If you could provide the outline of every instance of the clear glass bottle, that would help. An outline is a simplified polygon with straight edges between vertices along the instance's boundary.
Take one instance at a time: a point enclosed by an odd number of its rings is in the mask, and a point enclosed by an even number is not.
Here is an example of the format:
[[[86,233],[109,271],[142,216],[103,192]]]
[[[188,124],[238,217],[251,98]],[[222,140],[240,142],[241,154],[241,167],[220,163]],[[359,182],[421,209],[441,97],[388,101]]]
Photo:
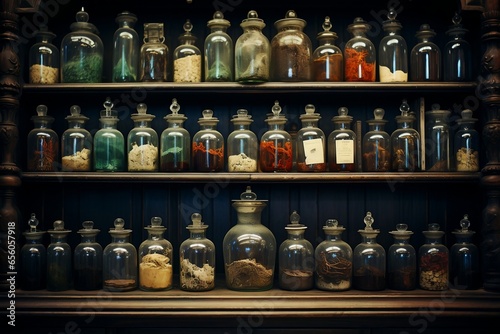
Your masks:
[[[121,218],[114,219],[114,228],[110,228],[109,233],[111,236],[111,242],[104,248],[103,255],[103,289],[108,291],[119,292],[130,291],[136,289],[137,285],[137,251],[133,244],[131,244],[129,240],[132,229],[125,229],[125,221]]]
[[[366,37],[366,33],[371,29],[371,26],[359,16],[348,27],[348,31],[352,34],[352,38],[345,43],[344,52],[344,80],[348,82],[376,82],[376,52],[374,44]]]
[[[355,143],[356,139],[356,135],[354,131],[350,129],[351,124],[353,117],[348,115],[348,110],[345,106],[338,109],[338,116],[334,116],[332,120],[334,124],[334,130],[328,135],[328,163],[330,172],[351,172],[355,171],[356,165],[355,161],[356,151],[356,147]]]
[[[450,171],[451,164],[450,161],[450,136],[448,124],[448,118],[451,112],[447,110],[441,110],[439,104],[434,104],[431,111],[426,112],[426,151],[425,149],[426,157],[427,171],[445,172]]]
[[[24,290],[38,290],[45,289],[46,285],[47,255],[42,239],[45,233],[45,231],[38,230],[39,221],[36,217],[35,213],[31,213],[31,216],[28,222],[29,230],[23,233],[27,243],[20,249],[20,287]]]
[[[128,171],[143,172],[147,172],[158,171],[158,145],[158,135],[155,130],[151,127],[151,123],[155,116],[147,113],[147,105],[143,103],[137,104],[137,113],[132,114],[131,117],[134,123],[134,128],[129,133],[127,139],[128,165]]]
[[[242,34],[237,40],[235,44],[235,81],[242,83],[248,83],[252,84],[266,82],[270,80],[270,68],[271,48],[269,40],[261,31],[266,25],[263,20],[259,18],[256,10],[250,10],[247,15],[247,18],[242,21],[240,25],[243,30]]]
[[[416,36],[419,41],[412,49],[410,59],[410,67],[411,81],[430,81],[435,82],[441,80],[441,52],[438,46],[434,43],[432,41],[436,34],[430,27],[428,24],[422,24],[420,29],[416,34]]]
[[[117,129],[117,124],[119,121],[117,113],[117,110],[113,109],[113,104],[109,98],[107,98],[103,105],[105,109],[100,112],[100,118],[101,128],[95,133],[94,138],[93,150],[94,154],[94,170],[100,172],[120,172],[126,170],[125,163],[125,142],[123,134]]]
[[[350,289],[352,284],[353,252],[349,244],[342,240],[342,234],[345,229],[342,225],[339,225],[337,220],[333,219],[328,219],[323,229],[325,236],[325,240],[318,244],[315,250],[316,274],[315,284],[318,289],[330,291],[342,291]]]
[[[60,49],[61,53],[61,83],[98,83],[102,81],[103,67],[103,53],[104,49],[102,41],[98,35],[98,31],[95,25],[88,22],[89,16],[82,6],[82,11],[77,12],[76,17],[76,22],[73,22],[70,27],[71,32],[66,35],[62,40]]]
[[[78,231],[81,236],[81,242],[75,247],[74,254],[74,288],[77,290],[87,291],[92,290],[97,290],[102,288],[103,266],[103,250],[100,244],[96,242],[96,237],[100,230],[94,228],[94,221],[84,221],[82,224],[83,228]]]
[[[164,117],[168,125],[168,127],[161,133],[160,140],[161,146],[160,150],[161,154],[160,161],[160,170],[166,172],[175,172],[188,171],[190,167],[191,151],[191,138],[189,132],[183,127],[183,123],[188,119],[184,114],[179,113],[180,105],[174,97],[170,106],[171,113]]]
[[[312,77],[312,43],[308,36],[303,30],[307,24],[305,20],[299,18],[294,10],[289,10],[283,19],[278,20],[273,24],[278,32],[271,40],[271,79],[274,81],[311,81]]]
[[[378,229],[373,229],[372,225],[374,222],[371,212],[367,212],[364,220],[365,228],[362,230],[358,230],[362,237],[362,242],[355,247],[353,253],[353,287],[359,290],[372,291],[376,291],[385,289],[386,283],[386,253],[384,249],[376,240],[377,236],[380,232]]]
[[[139,74],[140,81],[147,82],[162,82],[167,81],[168,77],[169,56],[168,52],[168,48],[165,44],[164,29],[163,23],[144,23],[144,35],[143,44],[140,49],[140,76]]]
[[[246,109],[239,109],[236,115],[233,115],[231,122],[233,123],[234,129],[229,135],[227,139],[228,171],[229,172],[257,172],[258,150],[258,140],[256,135],[249,129],[250,125],[253,121],[251,116]]]
[[[195,171],[202,172],[220,172],[224,170],[224,139],[221,133],[215,129],[219,121],[218,118],[213,116],[213,110],[207,109],[202,112],[203,117],[199,118],[198,123],[200,126],[200,130],[193,135],[192,152],[193,167]]]
[[[334,43],[338,37],[336,33],[330,30],[332,26],[329,16],[326,16],[323,24],[322,25],[323,31],[317,34],[317,38],[319,45],[314,51],[312,55],[312,70],[313,74],[312,76],[314,81],[319,81],[336,82],[343,81],[344,75],[344,64],[342,51]]]
[[[191,32],[193,26],[189,19],[183,24],[184,33],[178,37],[180,44],[175,49],[173,55],[173,82],[202,82],[202,59],[201,52],[195,44],[197,38]]]
[[[370,130],[363,136],[363,156],[362,154],[363,171],[368,172],[388,172],[391,168],[391,147],[390,149],[391,140],[389,134],[384,129],[387,120],[383,119],[385,114],[385,110],[381,108],[376,108],[374,111],[374,119],[367,121]]]
[[[470,43],[463,38],[465,34],[467,34],[468,30],[464,28],[461,23],[462,18],[457,12],[452,19],[453,25],[446,33],[451,39],[446,43],[444,51],[444,81],[449,81],[453,82],[462,81],[472,81],[472,53]]]
[[[260,291],[272,289],[273,284],[276,250],[276,241],[272,231],[261,223],[261,212],[266,206],[267,200],[258,200],[256,194],[252,192],[249,185],[244,193],[242,193],[239,200],[233,200],[232,206],[237,211],[237,224],[230,229],[226,234],[223,240],[223,254],[225,266],[226,287],[232,290],[247,291]]]
[[[162,226],[162,219],[159,217],[152,217],[150,225],[144,228],[148,233],[148,238],[142,242],[139,248],[139,286],[141,290],[150,291],[154,291],[167,290],[172,288],[173,280],[173,249],[172,245],[168,240],[163,237],[167,227]]]
[[[117,15],[115,21],[118,25],[118,28],[115,32],[113,38],[113,65],[112,82],[134,82],[138,80],[140,50],[140,40],[137,32],[135,31],[134,26],[137,21],[137,17],[135,14],[125,11]]]
[[[51,128],[54,118],[47,115],[48,106],[42,105],[38,105],[36,110],[37,115],[30,117],[34,124],[34,128],[28,133],[27,144],[27,170],[34,172],[54,172],[58,170],[60,158],[59,153],[59,138],[56,132]]]
[[[73,105],[70,109],[70,115],[65,118],[68,123],[68,129],[63,132],[61,139],[62,171],[92,171],[93,139],[91,133],[87,130],[84,127],[89,118],[83,115],[79,106]]]
[[[315,113],[315,106],[311,104],[307,104],[305,107],[305,113],[299,116],[302,123],[302,125],[297,134],[297,159],[296,164],[298,172],[322,172],[326,171],[326,138],[324,132],[318,127],[318,123],[321,118],[319,113]]]
[[[410,107],[406,100],[403,101],[400,107],[401,115],[396,116],[397,129],[391,134],[391,148],[392,152],[391,156],[392,162],[392,170],[400,172],[412,172],[421,170],[421,151],[420,136],[418,132],[412,127],[416,117],[410,113]]]
[[[72,252],[66,238],[71,231],[64,228],[64,222],[61,220],[56,220],[53,224],[53,230],[48,230],[51,240],[47,248],[47,291],[63,291],[71,289],[73,284],[72,277]]]
[[[481,139],[478,132],[474,129],[474,125],[478,120],[472,117],[473,113],[471,109],[466,109],[461,112],[461,119],[457,119],[456,121],[459,126],[459,130],[455,133],[454,144],[456,171],[465,172],[463,171],[471,172],[475,172],[479,171],[479,150],[481,142]]]
[[[380,82],[408,82],[408,49],[405,39],[399,34],[402,27],[401,23],[396,19],[397,13],[392,7],[387,16],[387,20],[383,22],[383,28],[386,34],[379,43],[379,76]]]
[[[53,84],[59,82],[60,54],[59,50],[52,42],[56,35],[48,30],[46,26],[41,26],[36,35],[36,43],[32,45],[29,51],[29,84]]]
[[[428,230],[423,232],[426,239],[425,243],[420,247],[418,252],[419,276],[419,284],[421,289],[428,290],[434,290],[439,291],[448,289],[449,269],[449,252],[446,246],[442,244],[442,238],[446,232],[439,230],[440,226],[436,223],[428,224]]]
[[[413,246],[409,244],[409,240],[413,232],[408,230],[407,224],[397,224],[395,231],[388,232],[394,237],[394,243],[389,248],[387,254],[387,286],[389,289],[406,291],[415,289],[416,285],[416,278],[417,258],[415,250]]]
[[[215,288],[215,246],[213,242],[205,237],[205,232],[208,226],[203,223],[201,214],[194,212],[191,216],[192,224],[187,226],[190,235],[189,238],[183,241],[180,246],[180,289],[187,291],[207,291]]]
[[[208,21],[207,25],[210,29],[210,33],[206,38],[204,44],[204,66],[205,82],[229,82],[233,81],[234,54],[233,41],[226,31],[230,26],[230,21],[224,19],[224,14],[220,11],[216,11],[213,15],[213,19]]]

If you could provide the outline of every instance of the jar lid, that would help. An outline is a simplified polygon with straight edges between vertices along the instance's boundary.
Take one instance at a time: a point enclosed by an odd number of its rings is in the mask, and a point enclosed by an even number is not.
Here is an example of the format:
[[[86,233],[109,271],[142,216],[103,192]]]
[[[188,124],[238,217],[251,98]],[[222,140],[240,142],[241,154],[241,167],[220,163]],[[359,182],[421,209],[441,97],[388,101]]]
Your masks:
[[[39,225],[39,221],[36,217],[35,213],[31,213],[31,217],[28,221],[29,230],[24,232],[23,235],[28,239],[35,239],[40,238],[44,233],[45,235],[45,231],[37,230],[37,226]]]
[[[320,120],[321,118],[320,114],[319,113],[315,113],[315,106],[312,104],[307,104],[305,107],[305,113],[300,115],[299,119],[302,121]]]
[[[338,38],[337,34],[334,32],[329,30],[333,27],[332,26],[329,16],[326,16],[324,21],[322,25],[323,31],[318,33],[317,36],[317,40],[321,41],[330,39],[334,40]]]
[[[49,31],[47,26],[45,25],[41,25],[37,33],[36,32],[36,36],[44,36],[51,40],[52,39],[56,37],[56,36],[53,32]]]
[[[287,224],[285,228],[285,230],[293,232],[294,231],[300,232],[303,233],[307,228],[307,226],[302,224],[300,224],[300,215],[296,212],[298,211],[293,211],[291,215],[290,216],[290,224]]]
[[[233,115],[231,121],[233,124],[244,125],[248,125],[252,123],[253,122],[252,117],[253,116],[249,115],[247,110],[245,109],[238,109],[236,115]]]
[[[401,223],[396,225],[396,230],[388,232],[392,235],[397,239],[401,239],[403,238],[405,239],[410,237],[413,233],[413,232],[408,230],[408,225],[403,223]]]
[[[74,105],[70,107],[70,115],[65,117],[66,120],[69,121],[74,121],[83,123],[87,121],[89,118],[81,114],[81,109],[78,105]]]
[[[257,203],[255,204],[264,203],[268,201],[266,200],[257,200],[257,196],[256,193],[252,192],[251,187],[252,186],[247,186],[245,191],[244,192],[240,194],[240,199],[236,200],[232,200],[233,204],[238,203]]]
[[[160,217],[154,216],[156,217],[152,217],[150,221],[150,225],[149,225],[143,228],[149,232],[162,232],[166,231],[167,228],[166,227],[162,225],[162,218]]]
[[[268,118],[264,120],[266,123],[271,124],[284,124],[288,121],[287,120],[285,116],[280,114],[282,110],[281,106],[279,105],[279,101],[276,100],[272,108],[271,109],[272,113],[268,114]]]
[[[351,34],[355,32],[356,31],[366,32],[370,30],[371,29],[371,25],[365,21],[360,17],[356,17],[353,21],[353,23],[349,24],[347,29]]]
[[[334,219],[327,219],[325,224],[323,227],[323,231],[324,231],[326,235],[340,235],[345,229],[341,224],[340,226],[338,220]]]
[[[461,118],[460,118],[455,121],[459,124],[473,124],[478,121],[478,119],[472,117],[473,113],[474,112],[470,109],[464,109],[461,113]]]
[[[441,238],[445,233],[444,231],[440,231],[440,225],[437,223],[432,223],[428,225],[428,230],[422,232],[426,238]]]
[[[147,111],[147,106],[145,103],[141,103],[137,105],[137,113],[135,113],[131,115],[131,119],[134,121],[151,121],[157,116],[150,114],[148,114]]]
[[[374,220],[374,219],[371,212],[368,211],[365,216],[363,222],[364,220],[365,228],[362,230],[358,230],[358,232],[362,235],[366,237],[370,237],[372,238],[377,236],[380,232],[378,229],[373,229],[372,224],[373,226]]]
[[[230,21],[224,19],[224,16],[222,12],[220,11],[216,11],[213,15],[213,19],[208,21],[207,26],[208,27],[212,29],[213,28],[226,28],[230,27]]]
[[[116,236],[127,236],[133,231],[130,229],[124,229],[125,223],[124,219],[120,218],[116,218],[114,221],[114,228],[110,228],[109,231],[110,234]]]
[[[338,123],[351,122],[353,119],[353,117],[348,115],[348,108],[346,107],[340,107],[338,110],[338,116],[334,116],[332,119],[332,121]]]
[[[184,44],[187,41],[191,41],[194,43],[197,39],[198,38],[191,33],[193,26],[189,19],[187,19],[185,23],[183,25],[184,33],[179,36],[178,39],[180,42]]]
[[[372,125],[383,124],[387,123],[387,120],[383,119],[383,118],[385,114],[385,110],[382,108],[376,108],[373,113],[374,115],[374,119],[368,120],[367,121],[368,124]]]
[[[51,116],[49,116],[47,115],[47,111],[48,109],[46,105],[38,105],[36,109],[36,111],[37,115],[31,117],[31,120],[35,122],[38,122],[43,121],[48,123],[52,123],[54,120],[55,119]]]
[[[296,12],[293,10],[288,10],[286,14],[284,19],[282,19],[275,21],[274,25],[275,27],[278,31],[286,27],[291,26],[296,26],[302,29],[307,25],[306,21],[302,19],[298,18]]]
[[[469,230],[470,224],[470,222],[468,218],[468,214],[464,214],[463,219],[460,220],[460,225],[461,229],[460,230],[456,230],[452,232],[454,235],[464,237],[470,237],[475,234],[475,231]]]
[[[124,11],[120,13],[119,13],[115,19],[116,24],[117,23],[124,22],[128,22],[130,26],[133,26],[137,21],[137,16],[134,14],[128,11]]]
[[[73,22],[70,26],[70,30],[73,31],[77,31],[82,30],[89,31],[95,34],[99,34],[98,30],[94,24],[88,22],[89,18],[89,14],[85,11],[83,6],[80,12],[79,10],[76,15],[76,22]]]
[[[53,229],[47,231],[52,235],[66,235],[70,233],[71,231],[64,228],[64,221],[62,220],[55,220],[53,224]]]
[[[169,122],[182,121],[188,120],[187,119],[187,118],[184,114],[180,114],[179,112],[180,108],[180,104],[178,103],[176,98],[173,98],[170,107],[171,114],[167,115],[163,118]]]
[[[258,13],[254,10],[250,10],[247,15],[247,18],[243,20],[242,21],[240,25],[242,28],[255,27],[262,30],[266,25],[262,19],[258,18]]]
[[[205,231],[208,227],[208,225],[205,225],[203,221],[202,220],[202,215],[199,213],[193,213],[191,216],[192,224],[191,224],[186,227],[190,232],[195,233],[201,233]]]
[[[420,27],[420,28],[415,35],[418,39],[429,38],[431,38],[435,36],[436,34],[434,30],[432,29],[431,28],[429,24],[422,24]]]
[[[450,36],[456,37],[465,35],[468,31],[467,29],[463,28],[463,27],[462,23],[461,25],[462,17],[457,13],[456,12],[452,19],[453,24],[447,32],[446,30],[446,34]]]
[[[397,20],[396,21],[397,14],[396,10],[394,8],[390,8],[388,14],[387,13],[387,18],[388,19],[383,22],[383,27],[384,31],[393,31],[400,30],[402,27],[401,23]]]
[[[98,229],[94,229],[94,222],[92,221],[85,221],[82,223],[82,227],[84,227],[76,232],[83,236],[92,236],[96,235],[101,231]]]
[[[427,117],[428,116],[435,117],[440,117],[445,118],[449,116],[450,115],[450,111],[441,109],[440,105],[438,104],[432,104],[431,108],[432,110],[426,112]]]
[[[198,124],[203,125],[215,126],[219,122],[218,118],[213,116],[213,111],[210,109],[206,109],[202,111],[202,117],[198,119]]]

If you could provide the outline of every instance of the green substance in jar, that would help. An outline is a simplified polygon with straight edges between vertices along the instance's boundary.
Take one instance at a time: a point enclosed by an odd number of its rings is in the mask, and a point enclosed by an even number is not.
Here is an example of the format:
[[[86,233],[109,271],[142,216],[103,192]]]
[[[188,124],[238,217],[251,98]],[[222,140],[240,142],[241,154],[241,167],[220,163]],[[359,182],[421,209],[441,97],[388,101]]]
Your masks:
[[[94,54],[90,55],[81,57],[76,57],[63,65],[62,70],[62,82],[71,83],[97,83],[102,81],[103,58],[99,55]]]

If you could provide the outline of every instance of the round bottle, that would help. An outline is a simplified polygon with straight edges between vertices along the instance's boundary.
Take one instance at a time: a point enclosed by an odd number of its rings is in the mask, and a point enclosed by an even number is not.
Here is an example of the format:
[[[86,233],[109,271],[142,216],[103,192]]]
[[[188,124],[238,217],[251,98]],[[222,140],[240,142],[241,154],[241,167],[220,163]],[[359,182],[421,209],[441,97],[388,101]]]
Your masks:
[[[137,21],[137,17],[135,14],[125,11],[119,14],[118,14],[115,20],[119,27],[115,32],[113,38],[113,65],[112,82],[134,82],[138,80],[138,75],[140,52],[140,42],[138,34],[134,29],[134,26]]]
[[[448,124],[447,124],[450,111],[446,110],[440,110],[440,106],[438,104],[434,104],[431,111],[426,112],[427,121],[426,122],[426,164],[428,165],[427,170],[434,172],[445,172],[450,171],[450,137]]]
[[[168,125],[166,129],[161,133],[160,140],[161,145],[160,170],[166,172],[175,172],[188,171],[190,166],[191,150],[191,140],[189,132],[183,127],[183,123],[188,119],[184,114],[179,113],[180,106],[174,97],[170,106],[171,113],[164,117]]]
[[[201,52],[195,45],[197,38],[191,32],[193,26],[188,19],[183,25],[184,33],[178,37],[180,45],[175,48],[173,55],[173,82],[201,82],[202,65]]]
[[[472,58],[471,53],[472,53],[470,44],[463,37],[469,31],[461,25],[462,18],[457,12],[452,20],[453,26],[445,33],[452,38],[446,43],[444,51],[444,81],[459,82],[468,81],[472,81]]]
[[[353,118],[348,115],[348,110],[345,106],[338,109],[338,116],[334,116],[332,120],[334,124],[334,129],[328,137],[328,156],[329,172],[351,172],[355,171],[356,163],[355,165],[356,147],[355,143],[356,139],[356,134],[349,128]]]
[[[140,60],[139,75],[140,81],[147,82],[162,82],[167,81],[168,75],[168,63],[169,61],[168,48],[164,43],[165,39],[164,34],[164,28],[163,23],[144,23],[144,33],[143,44],[140,49]]]
[[[59,155],[59,138],[56,132],[51,128],[54,118],[47,115],[47,106],[43,105],[37,105],[37,115],[30,117],[34,124],[34,128],[28,133],[27,144],[27,170],[33,172],[53,172],[58,170],[60,158]]]
[[[48,230],[51,240],[47,248],[47,291],[63,291],[71,289],[72,285],[72,254],[71,249],[67,241],[67,237],[71,230],[66,230],[64,227],[64,222],[61,220],[56,220],[53,224],[53,230]]]
[[[408,82],[408,51],[406,41],[400,34],[402,26],[399,21],[396,20],[397,13],[392,7],[389,11],[387,20],[383,22],[383,28],[386,34],[380,42],[379,49],[379,74],[380,82]]]
[[[139,248],[139,286],[141,290],[150,291],[154,291],[167,290],[172,288],[173,280],[173,270],[172,266],[173,254],[173,248],[171,243],[163,237],[167,227],[162,226],[162,219],[159,217],[153,217],[149,226],[145,227],[148,233],[148,239],[142,242]]]
[[[134,123],[134,128],[129,132],[127,140],[128,164],[128,171],[143,172],[147,172],[158,171],[158,136],[155,130],[151,127],[151,123],[155,116],[147,113],[147,105],[143,103],[137,104],[137,113],[130,115]]]
[[[41,26],[36,35],[36,43],[32,45],[29,51],[29,84],[53,84],[59,82],[60,52],[59,50],[51,41],[57,36],[48,30],[46,26]]]
[[[188,239],[183,241],[180,246],[180,289],[187,291],[207,291],[215,288],[215,246],[213,242],[205,237],[205,232],[208,226],[203,223],[201,214],[194,212],[191,216],[192,224],[187,226],[190,235]]]
[[[302,123],[302,127],[297,133],[297,156],[296,167],[298,172],[322,172],[326,171],[326,138],[324,132],[318,127],[318,123],[321,118],[319,113],[315,113],[315,107],[311,104],[305,105],[305,113],[299,116]]]
[[[257,172],[258,150],[258,140],[255,134],[249,129],[250,125],[253,121],[248,113],[247,109],[239,109],[236,115],[233,115],[231,122],[233,123],[234,129],[229,135],[227,139],[228,171],[229,172]]]
[[[416,36],[419,41],[413,48],[411,52],[410,60],[411,80],[414,81],[430,81],[435,82],[441,80],[441,52],[438,46],[434,43],[432,41],[436,34],[430,27],[428,24],[422,24],[420,29],[416,34]]]
[[[332,25],[330,19],[327,15],[322,25],[323,31],[317,34],[317,38],[319,45],[314,51],[312,55],[312,70],[313,74],[312,76],[314,81],[336,82],[343,81],[344,75],[344,67],[342,50],[333,43],[338,37],[336,33],[331,31]]]
[[[480,137],[478,132],[474,129],[474,125],[477,121],[477,119],[472,117],[473,113],[471,109],[466,109],[461,112],[461,119],[457,119],[456,121],[459,126],[459,130],[455,133],[454,144],[455,159],[456,167],[456,171],[465,172],[475,172],[479,171],[479,157]]]
[[[389,134],[383,130],[388,120],[383,119],[386,110],[377,107],[374,111],[374,119],[367,121],[370,130],[363,136],[363,156],[362,154],[363,171],[368,172],[388,172],[391,168],[391,150],[390,146],[391,140]]]
[[[102,275],[103,251],[101,245],[96,242],[96,235],[101,231],[98,229],[94,229],[94,225],[93,221],[84,221],[82,224],[83,228],[78,231],[81,236],[81,243],[76,246],[74,252],[74,288],[77,290],[89,291],[87,290],[97,290],[102,288]]]
[[[84,128],[85,124],[89,118],[81,114],[80,106],[74,105],[70,109],[70,115],[65,118],[68,123],[68,129],[63,132],[61,139],[62,171],[82,171],[86,172],[92,170],[92,162],[93,140],[92,136],[89,131]]]
[[[415,289],[416,285],[416,273],[417,259],[415,250],[413,246],[409,244],[409,240],[413,232],[408,230],[407,224],[396,224],[396,230],[389,232],[394,238],[394,243],[389,248],[387,254],[387,284],[389,289],[406,291]]]
[[[348,82],[372,82],[376,81],[376,52],[374,44],[366,37],[366,33],[371,29],[370,25],[360,17],[357,17],[348,27],[348,31],[352,34],[352,38],[345,44],[344,51],[344,80]]]
[[[426,239],[425,243],[420,247],[418,252],[419,264],[419,284],[421,289],[428,290],[448,290],[449,268],[449,252],[446,246],[442,244],[441,240],[445,232],[439,230],[440,226],[436,222],[428,225],[428,230],[423,232]]]
[[[409,172],[420,171],[421,167],[421,158],[420,135],[413,127],[413,122],[415,121],[415,117],[410,112],[410,107],[404,99],[400,107],[401,115],[396,116],[397,129],[391,134],[391,148],[392,152],[391,156],[392,162],[392,170],[400,172]]]
[[[198,123],[200,125],[200,129],[193,137],[192,150],[193,166],[195,171],[202,172],[220,172],[224,170],[224,139],[221,133],[215,129],[219,121],[218,118],[213,116],[213,110],[207,109],[202,112],[203,117],[199,118]]]
[[[46,231],[37,230],[37,226],[39,225],[39,221],[33,212],[28,222],[29,230],[23,233],[27,243],[21,248],[20,255],[20,285],[23,290],[38,290],[46,288],[46,281],[47,259],[46,249],[43,244],[42,239]]]
[[[226,32],[230,26],[230,22],[224,18],[222,11],[216,11],[213,16],[213,19],[208,21],[207,25],[210,30],[210,34],[206,37],[204,45],[204,51],[205,58],[204,64],[205,82],[228,82],[233,81],[233,72],[234,52],[232,39]]]
[[[100,172],[116,172],[125,171],[125,144],[124,137],[121,132],[117,128],[117,124],[119,120],[117,114],[117,110],[112,109],[114,105],[108,97],[103,104],[105,109],[101,110],[100,117],[101,128],[95,133],[94,138],[93,150],[94,154],[94,170]]]

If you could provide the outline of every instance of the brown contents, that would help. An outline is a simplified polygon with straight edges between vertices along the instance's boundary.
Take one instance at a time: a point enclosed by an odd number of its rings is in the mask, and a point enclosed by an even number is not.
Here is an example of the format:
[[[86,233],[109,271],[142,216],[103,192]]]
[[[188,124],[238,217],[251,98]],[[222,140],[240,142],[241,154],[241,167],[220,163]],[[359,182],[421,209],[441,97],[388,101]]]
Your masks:
[[[229,288],[240,289],[253,289],[270,288],[272,285],[273,273],[273,269],[267,269],[259,263],[257,263],[255,259],[236,260],[226,266],[226,280]]]

